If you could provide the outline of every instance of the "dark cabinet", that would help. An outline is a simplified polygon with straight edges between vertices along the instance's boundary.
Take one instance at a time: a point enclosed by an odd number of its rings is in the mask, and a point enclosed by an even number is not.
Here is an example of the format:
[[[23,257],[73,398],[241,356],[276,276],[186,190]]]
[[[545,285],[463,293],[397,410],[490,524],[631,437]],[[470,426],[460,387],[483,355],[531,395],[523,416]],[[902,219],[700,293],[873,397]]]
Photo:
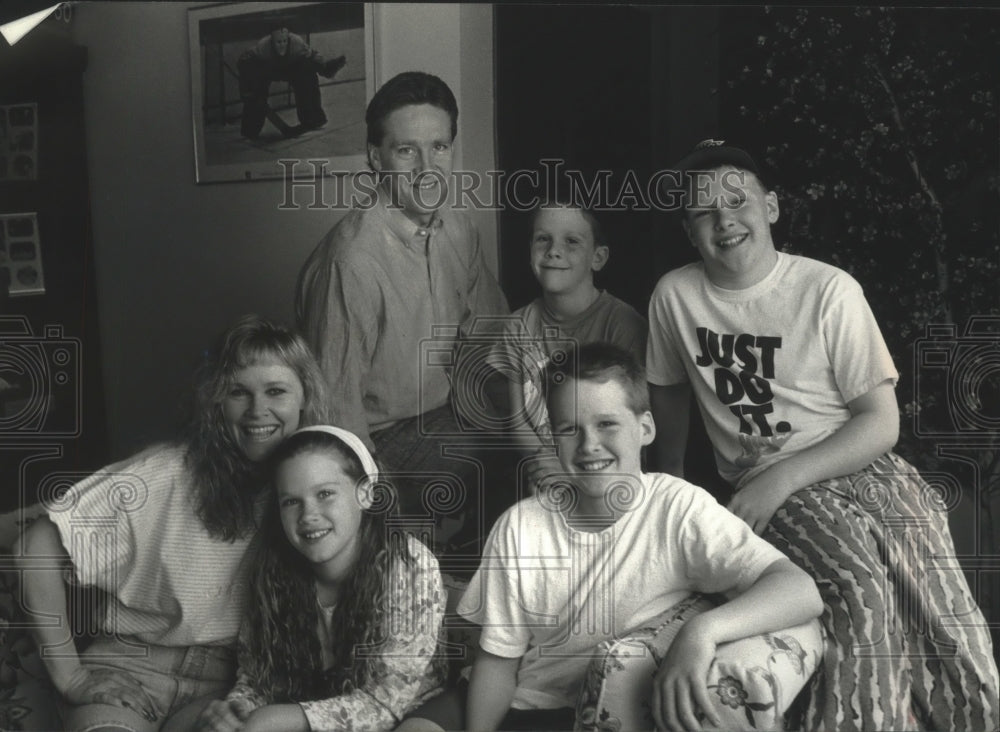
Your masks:
[[[54,494],[57,490],[108,461],[108,450],[90,214],[84,121],[83,78],[87,61],[86,49],[72,43],[65,31],[53,30],[46,22],[14,46],[0,49],[0,134],[4,135],[0,151],[4,165],[0,173],[0,501],[3,512]]]

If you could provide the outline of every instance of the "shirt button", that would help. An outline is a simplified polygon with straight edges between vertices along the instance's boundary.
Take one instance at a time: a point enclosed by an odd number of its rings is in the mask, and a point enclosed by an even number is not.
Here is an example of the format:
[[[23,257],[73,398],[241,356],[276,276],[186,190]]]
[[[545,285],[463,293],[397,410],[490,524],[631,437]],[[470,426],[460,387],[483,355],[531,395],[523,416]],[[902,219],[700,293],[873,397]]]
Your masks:
[[[420,237],[425,237],[427,236],[429,232],[427,230],[423,229],[418,229],[416,233]]]

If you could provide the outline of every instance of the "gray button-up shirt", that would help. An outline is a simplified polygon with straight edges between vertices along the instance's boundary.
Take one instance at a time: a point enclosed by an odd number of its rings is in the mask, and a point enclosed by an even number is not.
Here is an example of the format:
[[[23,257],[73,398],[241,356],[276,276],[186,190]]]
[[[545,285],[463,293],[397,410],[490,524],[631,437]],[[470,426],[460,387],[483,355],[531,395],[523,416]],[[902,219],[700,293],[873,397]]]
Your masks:
[[[299,328],[315,352],[330,389],[332,422],[355,433],[371,446],[370,433],[447,403],[450,387],[444,369],[421,367],[421,343],[444,330],[466,327],[474,316],[508,314],[508,305],[498,283],[485,264],[477,229],[464,214],[446,208],[438,211],[431,225],[423,229],[397,209],[387,207],[383,194],[369,209],[354,208],[332,229],[311,254],[300,273],[296,296],[296,315]]]

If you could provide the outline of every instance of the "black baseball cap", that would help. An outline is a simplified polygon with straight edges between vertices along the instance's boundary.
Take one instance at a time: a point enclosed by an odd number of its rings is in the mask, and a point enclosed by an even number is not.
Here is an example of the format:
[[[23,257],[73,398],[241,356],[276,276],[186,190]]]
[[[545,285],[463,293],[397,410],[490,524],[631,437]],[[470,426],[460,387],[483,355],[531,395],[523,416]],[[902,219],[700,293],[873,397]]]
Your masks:
[[[697,144],[694,149],[678,162],[673,168],[681,172],[708,170],[727,165],[750,172],[763,180],[758,164],[746,150],[735,146],[728,145],[722,140],[706,139]]]
[[[694,174],[701,171],[709,171],[724,166],[730,166],[753,174],[765,189],[770,188],[756,161],[745,149],[727,144],[722,140],[706,139],[697,144],[692,150],[672,167],[682,176],[683,192],[685,196],[684,203],[677,211],[681,214],[691,206],[696,198]]]

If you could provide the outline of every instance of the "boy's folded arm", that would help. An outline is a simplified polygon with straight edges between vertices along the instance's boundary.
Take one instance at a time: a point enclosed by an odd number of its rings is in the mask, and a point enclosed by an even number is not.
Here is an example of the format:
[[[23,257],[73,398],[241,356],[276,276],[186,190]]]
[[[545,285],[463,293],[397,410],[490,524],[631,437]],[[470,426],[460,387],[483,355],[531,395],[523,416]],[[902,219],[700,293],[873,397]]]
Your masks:
[[[892,449],[898,437],[899,415],[892,381],[886,380],[848,403],[852,417],[836,431],[821,441],[769,467],[750,480],[735,495],[727,507],[750,525],[758,534],[762,533],[776,510],[793,494],[804,487],[832,478],[850,474],[864,468],[879,456]]]
[[[817,588],[812,578],[788,559],[784,558],[776,560],[766,567],[753,584],[745,591],[727,602],[688,621],[687,625],[694,625],[717,645],[723,643],[795,626],[817,617],[822,613],[823,605]]]
[[[684,474],[684,456],[688,439],[690,407],[691,403],[691,385],[687,382],[664,386],[649,383],[650,406],[656,427],[654,442],[656,449],[656,471],[665,472],[683,478]]]
[[[716,727],[720,723],[710,701],[707,685],[707,675],[712,659],[719,644],[794,626],[819,616],[823,608],[819,593],[812,579],[787,559],[778,559],[768,565],[755,582],[743,593],[726,603],[691,619],[681,628],[656,674],[651,707],[658,729],[699,728],[694,714],[699,707]]]
[[[510,707],[516,687],[517,671],[521,661],[520,657],[509,658],[498,656],[480,648],[472,669],[468,694],[466,719],[467,729],[473,732],[497,729]]]

